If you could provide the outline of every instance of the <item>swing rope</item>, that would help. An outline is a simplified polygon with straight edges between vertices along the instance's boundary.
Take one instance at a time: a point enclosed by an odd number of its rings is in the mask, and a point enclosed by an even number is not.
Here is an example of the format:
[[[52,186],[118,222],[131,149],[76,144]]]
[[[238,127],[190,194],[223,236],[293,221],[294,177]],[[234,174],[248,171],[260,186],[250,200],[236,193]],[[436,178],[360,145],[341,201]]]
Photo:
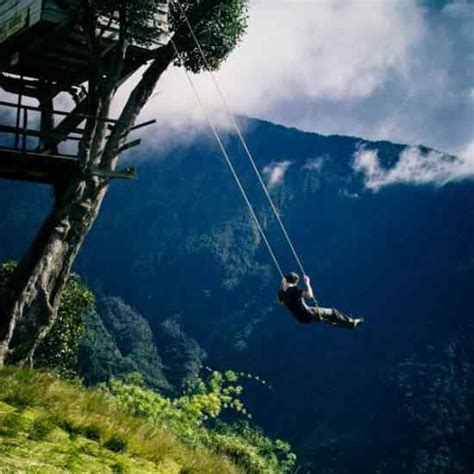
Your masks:
[[[183,68],[189,83],[196,97],[198,103],[204,115],[220,149],[231,172],[236,182],[249,211],[266,246],[276,268],[282,278],[284,277],[283,272],[274,252],[254,210],[253,207],[232,163],[224,145],[217,131],[217,129],[212,119],[208,109],[201,97],[188,71],[184,68]],[[170,41],[176,54],[179,56],[179,52],[172,38]]]
[[[238,137],[247,155],[267,199],[278,223],[294,257],[297,264],[303,275],[306,275],[302,262],[290,237],[279,211],[274,203],[272,198],[257,166],[254,158],[245,140],[233,113],[228,105],[223,92],[215,76],[210,67],[209,63],[198,39],[182,5],[179,0],[172,0],[178,7],[189,30],[193,40],[197,47],[202,58],[207,72],[210,76],[215,87],[220,97],[228,117],[236,131]],[[194,84],[192,89],[195,89]]]

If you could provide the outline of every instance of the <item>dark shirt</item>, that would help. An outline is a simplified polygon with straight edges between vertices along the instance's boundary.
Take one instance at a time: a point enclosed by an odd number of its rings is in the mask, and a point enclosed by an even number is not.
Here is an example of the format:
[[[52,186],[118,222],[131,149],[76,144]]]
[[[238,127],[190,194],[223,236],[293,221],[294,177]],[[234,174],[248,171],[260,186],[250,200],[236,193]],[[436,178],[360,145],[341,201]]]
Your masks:
[[[286,291],[280,290],[278,293],[278,298],[281,303],[285,305],[285,306],[299,322],[304,323],[309,323],[314,321],[314,317],[308,309],[303,297],[303,290],[302,290],[295,286],[289,286]]]

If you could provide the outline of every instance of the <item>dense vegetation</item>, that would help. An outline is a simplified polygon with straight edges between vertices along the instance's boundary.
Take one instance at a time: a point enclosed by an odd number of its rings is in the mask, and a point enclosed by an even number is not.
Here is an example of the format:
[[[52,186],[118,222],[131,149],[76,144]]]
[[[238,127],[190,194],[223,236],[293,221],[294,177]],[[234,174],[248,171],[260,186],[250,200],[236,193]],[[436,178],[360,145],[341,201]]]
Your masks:
[[[93,310],[95,303],[95,298],[92,292],[82,284],[78,275],[72,274],[69,278],[61,299],[58,316],[47,336],[38,347],[35,362],[36,368],[53,369],[63,376],[70,377],[78,374],[78,357],[79,347],[85,331],[85,314]],[[5,288],[16,266],[16,262],[8,262],[0,265],[0,292]]]
[[[55,375],[9,367],[0,370],[0,444],[1,468],[31,472],[47,472],[63,469],[73,472],[83,472],[86,464],[89,472],[120,472],[213,473],[217,472],[284,473],[294,465],[294,458],[285,442],[269,440],[248,423],[235,426],[224,424],[215,429],[205,429],[205,419],[216,419],[227,404],[240,407],[235,396],[239,389],[232,374],[223,375],[214,373],[208,383],[200,381],[198,388],[175,400],[168,399],[142,387],[113,380],[108,386],[85,390],[79,383],[67,382]]]
[[[431,346],[398,363],[391,373],[389,383],[398,395],[399,404],[394,408],[399,419],[404,421],[407,435],[402,442],[401,456],[396,460],[392,460],[394,473],[407,467],[415,474],[445,473],[460,474],[472,471],[474,456],[474,327],[470,326],[464,334],[453,337],[442,345]]]
[[[85,381],[89,385],[107,381],[112,377],[121,377],[132,372],[141,374],[147,386],[161,390],[169,391],[171,388],[163,372],[163,364],[153,340],[153,336],[146,320],[119,298],[109,297],[99,297],[97,303],[96,310],[91,310],[85,313],[85,331],[80,340],[77,372]]]
[[[2,468],[35,469],[65,469],[79,473],[87,461],[92,472],[151,472],[209,472],[286,473],[295,465],[295,458],[288,444],[279,440],[273,441],[250,423],[251,416],[247,412],[240,398],[243,388],[239,383],[239,375],[231,371],[223,373],[207,369],[206,378],[199,375],[201,367],[193,357],[193,349],[203,356],[198,344],[183,333],[176,318],[164,322],[164,340],[172,345],[170,360],[183,364],[183,368],[172,380],[178,383],[173,388],[163,375],[161,362],[147,322],[119,298],[102,298],[96,309],[94,295],[86,288],[77,275],[71,274],[63,294],[59,314],[52,329],[38,351],[37,366],[47,372],[38,372],[6,368],[0,371],[0,432]],[[5,284],[16,265],[9,263],[0,266],[0,286]],[[82,380],[90,385],[102,381],[107,382],[90,389],[82,387]],[[233,412],[232,422],[221,420],[225,412]],[[171,397],[164,394],[178,394]]]
[[[178,316],[171,317],[163,321],[158,332],[154,336],[147,321],[135,310],[124,302],[121,298],[102,296],[98,298],[86,287],[77,274],[71,274],[62,297],[58,317],[48,335],[38,349],[35,364],[36,368],[53,370],[63,376],[69,378],[78,376],[88,385],[92,385],[132,373],[140,374],[145,385],[165,393],[180,393],[185,384],[197,379],[206,355],[197,342],[186,334],[181,328]],[[15,266],[14,261],[0,265],[0,291],[12,273]]]

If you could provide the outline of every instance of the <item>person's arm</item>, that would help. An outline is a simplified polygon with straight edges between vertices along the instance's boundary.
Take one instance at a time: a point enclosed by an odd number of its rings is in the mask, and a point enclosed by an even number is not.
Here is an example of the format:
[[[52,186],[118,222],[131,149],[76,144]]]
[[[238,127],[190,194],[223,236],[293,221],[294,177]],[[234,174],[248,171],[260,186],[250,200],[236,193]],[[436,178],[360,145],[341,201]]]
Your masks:
[[[282,291],[286,291],[288,288],[288,283],[286,279],[286,278],[283,277],[281,281],[280,290]]]
[[[282,295],[288,288],[288,284],[287,280],[283,277],[281,281],[280,290],[279,288],[278,297],[278,302],[281,304],[283,304]]]
[[[304,282],[306,287],[302,294],[303,298],[308,299],[313,299],[314,297],[313,289],[312,288],[310,283],[310,279],[306,274],[304,277]]]

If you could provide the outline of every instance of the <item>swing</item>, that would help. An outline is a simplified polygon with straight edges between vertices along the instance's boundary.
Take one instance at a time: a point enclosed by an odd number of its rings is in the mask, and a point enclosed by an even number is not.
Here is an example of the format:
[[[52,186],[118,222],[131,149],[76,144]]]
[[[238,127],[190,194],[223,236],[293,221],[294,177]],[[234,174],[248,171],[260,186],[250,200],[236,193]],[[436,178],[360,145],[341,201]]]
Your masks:
[[[287,242],[299,268],[302,274],[306,275],[302,262],[291,240],[287,230],[257,166],[233,113],[231,112],[221,88],[215,76],[210,67],[204,52],[191,24],[179,0],[171,0],[177,5],[194,41],[208,73],[209,74],[222,102],[227,115],[242,145],[256,175],[277,221]],[[251,216],[266,246],[276,268],[282,279],[285,277],[274,251],[265,233],[232,162],[222,141],[217,131],[216,126],[191,77],[188,71],[184,68],[185,73],[199,105],[216,140],[216,141],[240,191]],[[180,54],[172,37],[170,40],[176,54]],[[317,307],[317,301],[313,296],[312,300]]]

